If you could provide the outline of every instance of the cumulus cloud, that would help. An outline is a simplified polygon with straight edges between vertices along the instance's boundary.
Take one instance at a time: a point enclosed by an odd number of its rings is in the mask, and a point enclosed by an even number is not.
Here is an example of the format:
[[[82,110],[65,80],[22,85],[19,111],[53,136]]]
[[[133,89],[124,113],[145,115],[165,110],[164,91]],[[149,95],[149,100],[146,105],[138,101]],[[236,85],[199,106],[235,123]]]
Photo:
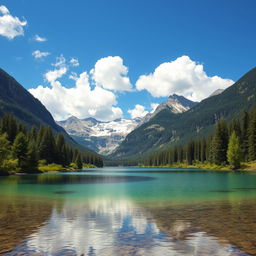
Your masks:
[[[32,94],[42,102],[52,114],[56,120],[63,120],[73,115],[79,118],[83,118],[92,116],[99,120],[107,121],[122,117],[122,110],[115,106],[117,103],[115,94],[109,91],[97,86],[93,88],[92,87],[89,82],[89,76],[87,72],[84,72],[79,75],[75,81],[75,86],[70,88],[64,87],[58,79],[68,72],[66,67],[59,67],[61,68],[45,73],[45,79],[50,83],[51,87],[44,87],[41,85],[34,89],[29,90],[31,94]]]
[[[141,118],[147,115],[149,112],[145,110],[145,107],[139,104],[136,104],[134,109],[131,109],[127,111],[130,114],[132,119],[137,118]]]
[[[91,74],[95,82],[96,86],[101,87],[105,89],[117,91],[130,91],[132,87],[130,80],[127,76],[128,72],[128,68],[123,64],[123,61],[121,57],[117,56],[111,56],[100,59],[96,63],[94,69],[91,70]]]
[[[79,62],[77,58],[71,58],[70,63],[70,65],[75,67],[79,66]]]
[[[8,39],[12,39],[16,37],[16,36],[20,36],[24,35],[24,32],[23,27],[26,26],[27,22],[26,21],[22,21],[17,17],[12,16],[6,6],[0,5],[0,35],[1,35],[8,38]]]
[[[63,67],[52,71],[48,71],[48,72],[44,74],[45,79],[50,83],[53,88],[56,85],[61,85],[59,81],[55,81],[60,78],[65,74],[66,74],[67,70],[67,68],[65,67]]]
[[[151,108],[148,112],[145,107],[139,104],[136,104],[134,108],[135,109],[130,109],[127,111],[130,115],[132,119],[137,118],[142,118],[148,114],[149,113],[153,113],[159,105],[158,103],[151,103],[150,106]]]
[[[151,109],[150,113],[153,113],[159,105],[158,103],[151,103]]]
[[[136,83],[136,88],[140,91],[146,89],[153,97],[165,97],[175,93],[180,94],[186,97],[191,100],[195,101],[199,101],[207,97],[214,91],[217,89],[224,89],[228,87],[235,82],[229,79],[224,79],[218,76],[208,76],[204,70],[203,65],[199,64],[192,60],[187,56],[182,56],[171,62],[163,63],[156,68],[153,73],[148,75],[144,75],[140,76]]]
[[[43,52],[39,50],[36,50],[32,52],[32,57],[33,55],[36,59],[40,59],[45,57],[51,54],[48,52]]]
[[[38,36],[40,35],[35,35],[34,38],[35,41],[39,42],[43,42],[47,41],[47,39],[43,37]]]

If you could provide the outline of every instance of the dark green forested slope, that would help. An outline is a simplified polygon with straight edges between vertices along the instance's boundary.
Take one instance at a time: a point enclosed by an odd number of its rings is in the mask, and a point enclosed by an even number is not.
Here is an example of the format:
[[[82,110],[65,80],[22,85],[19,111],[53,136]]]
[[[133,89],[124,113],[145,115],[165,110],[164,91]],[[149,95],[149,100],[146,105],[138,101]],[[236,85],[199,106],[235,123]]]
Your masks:
[[[83,151],[92,151],[79,145],[67,134],[63,128],[57,125],[49,111],[45,107],[41,102],[32,95],[20,84],[12,77],[4,71],[5,70],[0,69],[0,118],[6,114],[10,114],[17,118],[21,122],[30,128],[33,124],[34,125],[39,128],[42,125],[51,127],[55,133],[63,133],[64,136],[68,144],[78,148]]]
[[[138,157],[158,151],[164,150],[169,148],[176,144],[181,145],[187,142],[192,138],[199,138],[207,135],[212,132],[217,121],[222,118],[229,120],[239,117],[243,110],[251,109],[254,104],[256,104],[256,67],[246,74],[233,85],[227,89],[220,95],[213,96],[204,100],[186,112],[176,115],[164,110],[159,113],[148,122],[139,127],[129,134],[113,155],[112,157]]]
[[[10,113],[23,122],[30,125],[34,125],[39,126],[43,124],[47,126],[51,126],[55,131],[62,132],[63,130],[61,127],[57,125],[51,115],[41,102],[35,98],[25,89],[12,77],[0,68],[0,117],[7,113]]]

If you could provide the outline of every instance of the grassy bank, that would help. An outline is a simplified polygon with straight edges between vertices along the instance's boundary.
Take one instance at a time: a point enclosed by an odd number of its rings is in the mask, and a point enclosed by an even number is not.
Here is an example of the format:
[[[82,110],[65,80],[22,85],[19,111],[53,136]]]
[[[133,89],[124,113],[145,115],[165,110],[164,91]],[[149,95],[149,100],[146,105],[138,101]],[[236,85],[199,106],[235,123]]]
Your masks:
[[[177,164],[170,165],[152,166],[144,166],[142,167],[155,168],[177,168],[196,169],[217,170],[226,171],[234,171],[231,166],[227,165],[217,165],[206,163],[196,163],[192,165],[189,165],[185,163],[175,163]],[[246,162],[241,164],[241,168],[237,170],[246,171],[256,171],[256,162]]]

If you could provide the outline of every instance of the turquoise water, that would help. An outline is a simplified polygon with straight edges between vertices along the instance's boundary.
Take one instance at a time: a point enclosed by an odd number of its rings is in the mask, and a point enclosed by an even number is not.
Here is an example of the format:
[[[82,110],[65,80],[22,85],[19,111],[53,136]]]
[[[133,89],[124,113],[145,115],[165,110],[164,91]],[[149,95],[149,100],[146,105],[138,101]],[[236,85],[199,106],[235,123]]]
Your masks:
[[[85,172],[30,175],[24,175],[0,178],[0,253],[7,255],[81,255],[233,255],[256,255],[256,200],[256,175],[252,173],[242,173],[180,169],[116,168],[103,168],[101,169],[90,169]]]

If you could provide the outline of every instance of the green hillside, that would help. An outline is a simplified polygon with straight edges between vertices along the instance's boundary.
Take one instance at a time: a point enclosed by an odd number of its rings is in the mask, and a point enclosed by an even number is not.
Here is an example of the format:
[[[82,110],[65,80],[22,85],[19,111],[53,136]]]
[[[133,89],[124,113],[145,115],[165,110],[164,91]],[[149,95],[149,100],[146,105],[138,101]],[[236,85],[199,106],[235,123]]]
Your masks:
[[[222,93],[204,100],[186,112],[176,115],[164,110],[160,112],[154,117],[146,123],[136,129],[128,135],[112,156],[115,158],[129,158],[133,157],[138,158],[157,151],[161,151],[169,148],[175,145],[181,145],[187,142],[188,140],[202,137],[208,135],[212,130],[217,121],[222,118],[229,120],[238,117],[244,109],[250,110],[256,102],[256,68],[254,68],[237,81],[235,84],[228,88]]]

